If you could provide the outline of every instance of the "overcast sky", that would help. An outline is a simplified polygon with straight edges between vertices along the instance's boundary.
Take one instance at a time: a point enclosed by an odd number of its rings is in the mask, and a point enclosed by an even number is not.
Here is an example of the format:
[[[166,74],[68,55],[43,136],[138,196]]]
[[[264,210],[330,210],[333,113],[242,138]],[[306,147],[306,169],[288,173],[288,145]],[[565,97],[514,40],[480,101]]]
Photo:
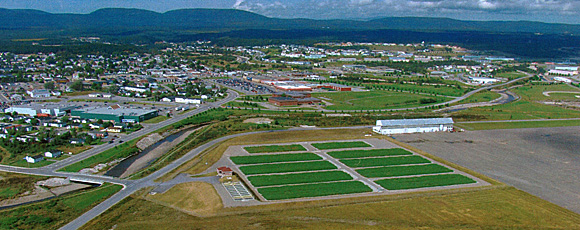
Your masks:
[[[292,18],[337,19],[363,19],[398,16],[413,16],[446,17],[468,20],[526,20],[580,24],[580,0],[574,0],[167,0],[163,1],[145,0],[0,0],[0,8],[21,9],[36,9],[54,13],[89,13],[97,9],[115,7],[148,9],[159,12],[165,12],[169,10],[185,8],[234,8],[250,11],[271,17]]]

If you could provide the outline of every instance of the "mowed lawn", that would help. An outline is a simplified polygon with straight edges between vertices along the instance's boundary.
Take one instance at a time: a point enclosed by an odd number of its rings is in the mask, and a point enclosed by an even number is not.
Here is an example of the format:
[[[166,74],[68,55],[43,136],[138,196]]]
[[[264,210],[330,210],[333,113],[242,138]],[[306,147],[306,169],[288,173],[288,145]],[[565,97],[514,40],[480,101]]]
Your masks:
[[[420,156],[415,155],[413,156],[390,157],[376,158],[370,158],[354,159],[340,160],[340,162],[352,168],[365,167],[388,166],[395,165],[418,164],[431,163],[430,161]]]
[[[340,159],[355,158],[370,157],[391,156],[408,155],[412,155],[412,153],[406,150],[399,148],[394,148],[392,149],[383,149],[361,150],[352,150],[338,151],[328,152],[329,155],[335,158]]]
[[[443,174],[441,175],[433,175],[413,177],[386,179],[375,181],[378,184],[384,188],[390,190],[394,190],[411,189],[428,187],[447,186],[452,185],[465,184],[476,183],[476,181],[468,177],[462,175],[456,174]]]
[[[280,152],[301,151],[306,151],[306,150],[302,145],[296,144],[292,144],[294,145],[278,145],[258,146],[244,147],[244,149],[250,153],[266,153],[273,152],[271,153]]]
[[[278,173],[295,172],[310,171],[327,170],[336,169],[337,167],[331,163],[327,161],[313,161],[309,162],[286,163],[270,164],[252,165],[246,166],[242,166],[238,168],[246,175],[263,174]]]
[[[369,178],[390,177],[400,176],[419,175],[426,174],[443,173],[452,172],[453,170],[443,166],[436,164],[429,164],[425,165],[400,166],[381,167],[377,168],[368,168],[356,170],[359,174],[365,177]]]
[[[271,186],[276,185],[299,184],[319,182],[341,181],[345,180],[349,180],[353,179],[349,174],[342,171],[324,171],[322,172],[294,173],[289,174],[275,175],[250,176],[248,179],[255,187]]]
[[[308,197],[314,197],[334,195],[370,192],[373,190],[361,182],[357,181],[349,181],[345,182],[338,182],[328,183],[310,184],[276,187],[258,188],[258,192],[265,198],[268,200],[275,200],[290,199]]]
[[[236,164],[253,164],[267,163],[286,162],[299,161],[320,160],[323,158],[313,153],[296,153],[294,154],[286,154],[266,155],[244,156],[235,156],[229,158]]]
[[[374,91],[358,92],[346,92],[324,93],[314,93],[312,97],[321,98],[332,104],[327,106],[326,109],[335,110],[365,110],[384,109],[395,108],[414,107],[424,105],[420,103],[420,99],[435,99],[441,102],[447,100],[447,98],[441,97],[436,97],[428,95],[416,94],[402,92],[398,92],[382,90],[372,90]]]
[[[312,143],[311,145],[316,148],[320,150],[335,149],[354,148],[366,147],[370,147],[372,146],[366,143],[367,142],[359,141],[354,141],[352,142],[336,142],[316,143]]]

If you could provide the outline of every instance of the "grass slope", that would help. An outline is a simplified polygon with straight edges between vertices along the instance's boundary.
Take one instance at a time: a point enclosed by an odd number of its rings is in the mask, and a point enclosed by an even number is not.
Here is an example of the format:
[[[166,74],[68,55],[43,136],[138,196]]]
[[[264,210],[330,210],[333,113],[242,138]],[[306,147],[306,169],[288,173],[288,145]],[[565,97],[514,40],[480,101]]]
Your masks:
[[[267,155],[245,156],[235,156],[229,158],[236,164],[252,164],[267,163],[284,162],[299,161],[320,160],[323,158],[313,153],[297,153],[295,154],[285,154]]]
[[[354,141],[352,142],[334,142],[318,143],[314,143],[311,145],[320,150],[335,149],[352,148],[367,147],[371,147],[370,145],[365,142],[361,141]]]
[[[437,164],[429,164],[427,165],[423,165],[401,166],[381,167],[377,168],[368,168],[356,170],[361,175],[369,178],[388,177],[402,176],[415,175],[427,174],[440,173],[452,172],[453,170]]]
[[[430,161],[420,156],[414,155],[416,156],[389,157],[379,158],[350,159],[348,160],[339,160],[344,164],[350,167],[356,168],[359,167],[364,167],[387,166],[394,165],[415,164],[430,163]]]
[[[259,188],[258,190],[262,195],[265,198],[269,200],[275,200],[290,199],[308,197],[315,197],[332,195],[370,192],[373,190],[361,182],[357,181],[350,181],[348,182],[341,182],[327,183],[313,184],[299,185],[276,187]]]
[[[309,162],[287,163],[255,165],[245,166],[238,167],[242,172],[247,175],[262,174],[291,172],[310,171],[325,170],[336,169],[336,166],[331,163],[327,161],[313,161]]]
[[[298,184],[306,183],[323,182],[338,181],[345,180],[349,180],[353,179],[349,174],[341,171],[327,171],[323,172],[319,172],[299,173],[276,175],[250,176],[248,179],[255,187],[271,186],[275,185]]]
[[[27,205],[17,207],[0,211],[0,229],[57,229],[78,217],[91,208],[120,190],[123,186],[108,184],[104,184],[103,186],[83,192],[67,195],[49,200]]]
[[[444,186],[462,184],[468,184],[477,182],[472,179],[462,175],[456,174],[445,174],[441,175],[433,175],[416,177],[398,178],[379,180],[375,182],[384,188],[390,190],[412,189],[416,188],[431,187]]]
[[[383,149],[361,150],[350,150],[340,151],[328,152],[329,155],[335,158],[340,159],[352,158],[373,157],[387,156],[408,155],[412,155],[412,153],[406,150],[399,148],[395,148],[393,149]]]

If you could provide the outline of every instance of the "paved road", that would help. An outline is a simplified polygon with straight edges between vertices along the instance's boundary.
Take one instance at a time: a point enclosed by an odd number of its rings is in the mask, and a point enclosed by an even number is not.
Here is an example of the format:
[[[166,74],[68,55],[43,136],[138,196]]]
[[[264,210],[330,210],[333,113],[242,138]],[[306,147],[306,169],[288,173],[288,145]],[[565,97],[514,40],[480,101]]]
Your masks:
[[[227,97],[219,101],[219,102],[203,104],[198,108],[180,115],[176,115],[169,119],[158,123],[145,126],[144,128],[140,130],[121,137],[118,139],[126,142],[150,133],[161,128],[172,124],[182,120],[188,117],[208,110],[212,108],[218,107],[221,105],[234,100],[239,96],[237,92],[229,90]],[[44,167],[43,169],[57,170],[68,165],[70,165],[112,148],[119,145],[118,141],[112,144],[103,144],[95,147],[86,151],[81,154],[78,154]]]

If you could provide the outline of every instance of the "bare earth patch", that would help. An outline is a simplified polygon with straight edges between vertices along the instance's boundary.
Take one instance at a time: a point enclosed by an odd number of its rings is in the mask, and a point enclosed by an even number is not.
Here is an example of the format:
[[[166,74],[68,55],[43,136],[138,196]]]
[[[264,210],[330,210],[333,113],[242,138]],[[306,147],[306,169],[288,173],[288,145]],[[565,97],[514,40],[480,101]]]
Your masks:
[[[213,215],[217,213],[217,211],[223,208],[222,202],[214,187],[211,184],[203,182],[193,182],[189,183],[184,183],[175,186],[166,192],[161,194],[147,195],[146,199],[190,213],[194,215],[207,216]]]

